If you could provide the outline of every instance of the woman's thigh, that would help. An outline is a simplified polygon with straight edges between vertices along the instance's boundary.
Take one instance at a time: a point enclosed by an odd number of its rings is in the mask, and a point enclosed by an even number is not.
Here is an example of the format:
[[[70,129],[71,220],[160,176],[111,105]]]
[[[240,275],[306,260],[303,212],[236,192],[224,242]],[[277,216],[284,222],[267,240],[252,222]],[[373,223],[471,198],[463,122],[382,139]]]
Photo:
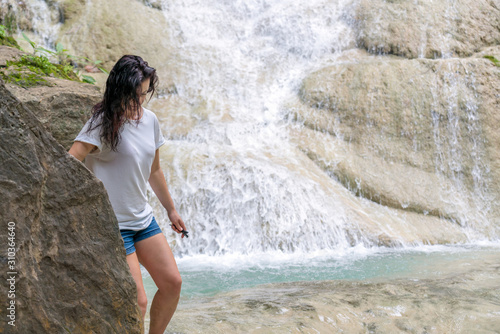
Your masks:
[[[159,289],[170,289],[172,285],[176,285],[181,283],[181,280],[177,265],[172,252],[164,235],[160,233],[146,239],[136,242],[135,245],[137,255],[140,262],[148,271]]]

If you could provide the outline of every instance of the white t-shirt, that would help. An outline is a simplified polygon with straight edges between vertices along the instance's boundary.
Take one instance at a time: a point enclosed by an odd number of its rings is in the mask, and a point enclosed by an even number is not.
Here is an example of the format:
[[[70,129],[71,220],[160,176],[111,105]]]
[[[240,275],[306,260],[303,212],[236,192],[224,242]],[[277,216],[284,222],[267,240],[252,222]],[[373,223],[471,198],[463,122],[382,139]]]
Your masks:
[[[126,122],[121,129],[121,139],[116,151],[112,151],[108,146],[101,142],[100,133],[100,126],[88,133],[89,120],[85,125],[75,140],[92,144],[98,147],[97,153],[90,153],[85,160],[85,164],[103,183],[108,193],[109,198],[119,223],[120,230],[141,230],[149,226],[153,216],[152,208],[147,201],[147,183],[149,179],[156,150],[166,142],[161,132],[158,120],[155,114],[144,108],[143,115],[138,125],[134,120]]]

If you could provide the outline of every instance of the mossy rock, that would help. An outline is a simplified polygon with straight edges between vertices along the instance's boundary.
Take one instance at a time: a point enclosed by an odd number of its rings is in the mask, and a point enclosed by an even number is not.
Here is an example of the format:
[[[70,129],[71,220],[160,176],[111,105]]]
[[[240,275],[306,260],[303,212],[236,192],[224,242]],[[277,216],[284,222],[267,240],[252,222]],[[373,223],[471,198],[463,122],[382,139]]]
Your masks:
[[[74,81],[81,82],[81,81],[74,71],[71,65],[52,64],[46,57],[27,54],[23,54],[18,59],[12,60],[7,60],[5,69],[0,72],[1,77],[4,81],[18,85],[25,88],[32,87],[39,85],[50,86],[51,84],[45,79],[48,77],[59,78]]]
[[[8,32],[8,28],[2,25],[0,25],[0,45],[5,45],[7,46],[16,48],[20,50],[20,47],[15,39],[11,36],[11,32]]]
[[[20,49],[20,47],[15,39],[11,36],[2,36],[0,33],[0,45],[4,45],[15,48]]]

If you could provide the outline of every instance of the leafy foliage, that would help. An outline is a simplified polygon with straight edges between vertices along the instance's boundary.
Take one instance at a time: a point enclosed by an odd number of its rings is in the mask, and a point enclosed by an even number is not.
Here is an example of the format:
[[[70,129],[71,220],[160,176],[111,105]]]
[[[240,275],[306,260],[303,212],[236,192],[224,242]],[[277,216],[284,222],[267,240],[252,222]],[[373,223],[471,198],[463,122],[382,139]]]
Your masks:
[[[98,67],[104,73],[109,74],[103,68],[96,66],[102,62],[98,61],[93,62],[88,58],[69,55],[60,42],[56,46],[55,51],[50,50],[37,45],[32,41],[22,32],[23,38],[30,44],[33,49],[33,54],[22,55],[18,60],[6,62],[6,67],[0,70],[0,75],[4,81],[16,84],[24,88],[40,85],[51,85],[44,77],[54,77],[69,80],[95,84],[96,82],[94,78],[90,76],[81,74],[76,67],[78,61]],[[7,35],[6,28],[0,24],[0,39]],[[11,37],[14,41],[17,46],[17,42]]]

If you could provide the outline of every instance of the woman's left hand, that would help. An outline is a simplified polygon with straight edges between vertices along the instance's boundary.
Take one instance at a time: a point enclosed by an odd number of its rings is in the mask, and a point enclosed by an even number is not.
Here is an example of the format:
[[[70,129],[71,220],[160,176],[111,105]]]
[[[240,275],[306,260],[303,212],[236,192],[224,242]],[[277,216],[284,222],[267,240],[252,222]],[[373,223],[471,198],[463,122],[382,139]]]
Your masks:
[[[186,229],[185,225],[182,219],[178,213],[174,210],[168,214],[168,216],[172,224],[171,225],[172,229],[176,232],[178,233],[182,233],[182,231],[185,231]],[[182,239],[185,235],[183,232],[182,236]]]

